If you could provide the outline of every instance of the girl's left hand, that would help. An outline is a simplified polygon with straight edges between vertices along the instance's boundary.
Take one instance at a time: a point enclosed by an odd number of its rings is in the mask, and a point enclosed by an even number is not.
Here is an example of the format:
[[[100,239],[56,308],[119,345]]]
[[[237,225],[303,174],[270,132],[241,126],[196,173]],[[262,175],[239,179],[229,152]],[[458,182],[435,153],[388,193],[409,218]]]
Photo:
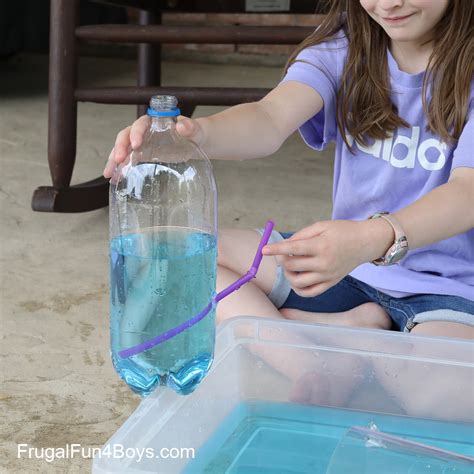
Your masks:
[[[265,245],[262,252],[265,256],[270,255],[277,256],[279,263],[283,266],[286,276],[295,292],[302,297],[313,297],[322,293],[337,283],[356,267],[365,262],[372,260],[369,248],[371,239],[369,229],[370,221],[333,220],[318,222],[301,230],[286,240],[278,243]]]

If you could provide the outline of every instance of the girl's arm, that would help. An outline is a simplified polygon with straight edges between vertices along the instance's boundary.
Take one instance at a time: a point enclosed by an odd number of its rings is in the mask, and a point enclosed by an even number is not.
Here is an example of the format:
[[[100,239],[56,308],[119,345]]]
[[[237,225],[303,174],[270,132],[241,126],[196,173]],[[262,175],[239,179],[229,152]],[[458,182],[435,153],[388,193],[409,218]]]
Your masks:
[[[382,218],[362,221],[339,220],[318,222],[301,230],[285,241],[264,246],[263,255],[277,255],[293,288],[302,297],[312,297],[324,292],[361,264],[372,261],[384,255],[394,241],[394,233],[392,227]],[[422,247],[467,231],[474,227],[474,169],[465,167],[453,170],[449,181],[428,193],[412,204],[394,213],[406,233],[410,249]]]
[[[410,249],[421,247],[437,242],[467,231],[474,227],[474,168],[457,168],[451,173],[451,177],[447,183],[436,188],[412,204],[393,214],[399,221],[406,234]],[[380,234],[372,251],[367,257],[368,262],[383,255],[393,242],[393,231],[390,225],[381,219],[376,219],[365,223],[368,232],[379,232]]]
[[[289,135],[322,109],[323,103],[321,96],[311,87],[297,81],[288,81],[280,84],[262,99],[257,102],[238,105],[211,116],[197,119],[181,118],[178,123],[176,129],[179,134],[197,143],[211,159],[242,160],[267,156],[277,151]],[[141,145],[144,133],[149,127],[149,117],[143,116],[132,125],[119,133],[104,172],[104,177],[110,177],[115,166],[125,160],[130,146],[135,149]]]
[[[267,156],[277,151],[288,137],[304,123],[320,111],[323,106],[321,96],[312,88],[299,82],[289,81],[279,85],[258,102],[243,104],[232,107],[214,115],[196,120],[201,126],[203,133],[201,146],[211,159],[237,159],[242,160]]]

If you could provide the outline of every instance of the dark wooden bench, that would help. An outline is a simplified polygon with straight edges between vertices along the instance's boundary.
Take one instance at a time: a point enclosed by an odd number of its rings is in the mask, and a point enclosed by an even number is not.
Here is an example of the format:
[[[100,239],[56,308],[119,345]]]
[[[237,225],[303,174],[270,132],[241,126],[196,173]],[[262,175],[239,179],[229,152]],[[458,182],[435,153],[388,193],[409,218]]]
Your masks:
[[[168,94],[177,96],[184,114],[190,116],[197,105],[229,105],[259,100],[267,93],[268,89],[250,88],[160,87],[161,43],[269,44],[299,44],[315,27],[231,26],[168,26],[160,24],[162,13],[167,11],[219,13],[245,13],[245,0],[114,0],[107,3],[140,9],[138,25],[96,25],[78,26],[78,16],[80,0],[51,0],[50,27],[48,139],[48,159],[53,186],[42,186],[33,191],[32,210],[50,212],[81,212],[108,206],[108,181],[101,177],[70,187],[76,155],[77,102],[92,102],[108,104],[139,104],[139,116],[144,112],[150,96],[160,94]],[[128,87],[86,88],[77,88],[77,41],[96,41],[118,43],[134,43],[138,44],[137,85]],[[314,14],[316,10],[316,0],[292,0],[290,13]],[[321,19],[317,15],[316,24]]]

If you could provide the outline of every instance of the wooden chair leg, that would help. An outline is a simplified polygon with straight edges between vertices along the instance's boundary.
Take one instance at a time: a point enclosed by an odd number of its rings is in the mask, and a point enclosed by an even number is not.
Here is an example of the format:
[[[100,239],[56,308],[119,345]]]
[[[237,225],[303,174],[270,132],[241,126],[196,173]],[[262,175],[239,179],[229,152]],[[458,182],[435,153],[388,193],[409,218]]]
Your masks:
[[[52,186],[41,186],[33,193],[32,206],[33,210],[51,212],[80,212],[95,209],[106,206],[108,201],[108,184],[105,179],[99,178],[70,188],[70,183],[75,162],[76,148],[77,114],[77,103],[75,98],[77,59],[75,29],[77,24],[79,11],[79,0],[51,0],[49,75],[48,147],[48,160],[52,182]]]
[[[140,87],[161,86],[161,44],[154,44],[143,43],[138,45],[138,70],[137,85]],[[149,11],[141,10],[139,14],[139,24],[144,25],[161,24],[161,13]],[[187,116],[191,116],[196,106],[180,102],[180,107],[183,115]],[[147,109],[147,105],[137,105],[137,118],[145,114]]]
[[[140,43],[138,47],[138,59],[137,84],[140,87],[155,86],[161,86],[161,44]],[[139,24],[144,25],[161,24],[161,13],[157,12],[141,10],[139,13]],[[147,105],[137,105],[137,118],[145,114],[147,109]]]

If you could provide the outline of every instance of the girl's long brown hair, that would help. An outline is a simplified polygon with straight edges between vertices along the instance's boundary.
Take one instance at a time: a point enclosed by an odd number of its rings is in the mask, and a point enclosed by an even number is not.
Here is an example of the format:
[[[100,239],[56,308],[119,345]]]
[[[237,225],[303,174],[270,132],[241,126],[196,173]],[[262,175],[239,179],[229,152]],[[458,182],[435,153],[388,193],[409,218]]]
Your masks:
[[[343,30],[349,40],[347,56],[337,96],[337,125],[347,146],[351,148],[346,137],[346,131],[360,144],[368,145],[368,138],[385,139],[399,127],[410,126],[399,115],[391,100],[391,92],[387,58],[389,38],[381,26],[372,20],[357,0],[328,0],[328,11],[318,29],[300,44],[287,63],[286,70],[295,60],[301,50],[328,40]],[[474,0],[450,0],[446,13],[434,29],[433,49],[424,78],[422,91],[423,105],[430,130],[438,135],[446,143],[455,141],[459,138],[467,118],[474,67],[474,37],[473,33],[474,13]],[[429,103],[426,95],[429,88],[431,97]]]

